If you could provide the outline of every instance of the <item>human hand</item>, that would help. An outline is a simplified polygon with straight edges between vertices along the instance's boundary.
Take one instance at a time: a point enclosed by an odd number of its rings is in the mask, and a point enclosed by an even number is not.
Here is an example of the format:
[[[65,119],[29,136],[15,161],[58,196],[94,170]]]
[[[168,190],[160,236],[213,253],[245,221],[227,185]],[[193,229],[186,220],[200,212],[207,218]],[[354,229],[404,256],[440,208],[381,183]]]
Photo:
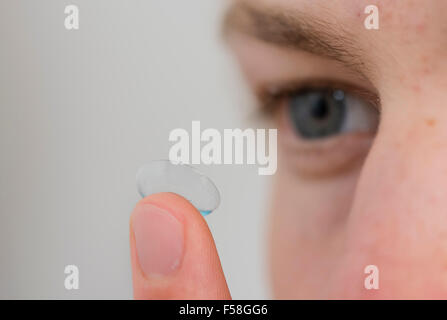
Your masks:
[[[231,299],[214,241],[207,224],[200,213],[189,201],[178,195],[171,193],[159,193],[148,196],[138,202],[131,215],[130,222],[130,244],[134,299]]]

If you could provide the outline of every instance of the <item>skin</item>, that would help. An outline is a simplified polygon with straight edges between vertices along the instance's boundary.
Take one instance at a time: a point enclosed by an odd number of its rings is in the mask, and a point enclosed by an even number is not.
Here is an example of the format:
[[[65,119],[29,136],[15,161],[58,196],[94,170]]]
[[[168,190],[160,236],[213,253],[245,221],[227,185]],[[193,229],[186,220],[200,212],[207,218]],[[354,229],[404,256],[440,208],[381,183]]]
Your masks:
[[[287,299],[447,299],[447,165],[447,110],[445,103],[447,96],[447,37],[447,24],[441,14],[447,10],[447,2],[438,0],[413,1],[313,0],[238,0],[257,8],[284,10],[292,14],[299,11],[348,30],[361,50],[361,58],[369,62],[364,74],[348,69],[339,62],[302,51],[267,43],[237,29],[228,31],[227,40],[248,82],[256,94],[260,88],[291,80],[305,81],[310,78],[329,78],[341,82],[355,84],[380,96],[380,121],[378,130],[372,134],[353,133],[312,143],[298,139],[291,129],[280,104],[272,119],[279,131],[278,166],[272,193],[269,241],[271,280],[274,298]],[[131,226],[131,242],[135,298],[161,299],[230,298],[211,235],[201,216],[186,200],[174,195],[154,195],[142,201],[159,201],[184,217],[184,224],[194,224],[195,230],[186,241],[187,254],[193,255],[201,246],[210,248],[205,255],[198,255],[192,260],[206,268],[203,278],[209,290],[188,280],[199,276],[185,259],[181,266],[181,275],[176,275],[175,281],[168,277],[162,284],[140,277]],[[366,30],[363,25],[365,6],[376,4],[380,10],[380,30]],[[366,290],[364,268],[373,264],[380,269],[380,289]],[[200,243],[192,237],[201,237]]]

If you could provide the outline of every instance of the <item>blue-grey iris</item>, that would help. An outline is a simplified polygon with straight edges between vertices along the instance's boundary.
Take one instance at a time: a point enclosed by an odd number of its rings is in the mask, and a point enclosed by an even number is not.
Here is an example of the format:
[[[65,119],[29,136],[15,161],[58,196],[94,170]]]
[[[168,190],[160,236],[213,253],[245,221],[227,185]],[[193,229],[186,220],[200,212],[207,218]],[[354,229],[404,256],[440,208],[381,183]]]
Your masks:
[[[340,133],[343,127],[346,115],[346,108],[345,93],[341,90],[319,89],[321,90],[311,90],[303,91],[291,97],[289,101],[289,110],[292,124],[297,133],[304,138],[309,139],[316,139],[328,137],[332,135]]]

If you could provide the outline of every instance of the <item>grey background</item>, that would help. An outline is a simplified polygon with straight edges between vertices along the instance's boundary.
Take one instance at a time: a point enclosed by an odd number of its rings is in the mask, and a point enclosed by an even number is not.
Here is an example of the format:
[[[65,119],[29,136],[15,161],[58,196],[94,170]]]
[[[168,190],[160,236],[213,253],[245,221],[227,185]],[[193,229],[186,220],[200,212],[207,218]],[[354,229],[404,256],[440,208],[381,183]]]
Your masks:
[[[231,56],[218,36],[224,1],[214,0],[177,1],[155,0],[104,0],[48,1],[1,0],[0,5],[0,192],[0,298],[132,298],[128,235],[128,221],[131,210],[139,198],[135,184],[135,175],[138,168],[149,160],[167,158],[169,149],[168,134],[173,128],[184,128],[190,131],[192,120],[201,120],[202,128],[211,127],[219,129],[246,127],[244,120],[251,111],[252,99],[239,75]],[[200,166],[213,180],[222,193],[222,204],[207,220],[214,236],[232,294],[236,298],[268,298],[264,250],[268,178],[257,175],[257,166],[227,166]],[[64,266],[68,264],[76,264],[80,270],[80,290],[67,292],[64,287]],[[74,3],[80,8],[80,30],[68,32],[64,27],[64,7]]]

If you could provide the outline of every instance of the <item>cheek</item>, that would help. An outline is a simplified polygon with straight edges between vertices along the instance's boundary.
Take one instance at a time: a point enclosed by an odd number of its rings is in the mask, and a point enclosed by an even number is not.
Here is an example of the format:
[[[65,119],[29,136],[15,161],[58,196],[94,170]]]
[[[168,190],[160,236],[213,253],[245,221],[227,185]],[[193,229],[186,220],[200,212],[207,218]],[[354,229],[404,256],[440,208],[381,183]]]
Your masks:
[[[402,126],[401,130],[407,134],[387,134],[378,138],[363,169],[358,185],[352,209],[345,230],[344,248],[339,267],[334,271],[333,296],[344,298],[379,298],[384,299],[445,298],[447,290],[447,185],[445,163],[447,153],[444,148],[435,148],[442,135],[438,133],[432,135],[428,132],[421,133],[419,128]],[[369,265],[378,266],[380,273],[380,290],[365,290],[364,281],[367,276],[363,270]],[[413,137],[410,141],[402,138],[409,135]]]
[[[293,169],[281,161],[283,157],[279,156],[279,165],[274,186],[273,199],[270,221],[270,258],[274,295],[278,298],[320,298],[325,295],[332,264],[339,260],[343,230],[352,199],[358,174],[358,172],[351,172],[336,178],[316,180],[304,180],[292,174]]]

